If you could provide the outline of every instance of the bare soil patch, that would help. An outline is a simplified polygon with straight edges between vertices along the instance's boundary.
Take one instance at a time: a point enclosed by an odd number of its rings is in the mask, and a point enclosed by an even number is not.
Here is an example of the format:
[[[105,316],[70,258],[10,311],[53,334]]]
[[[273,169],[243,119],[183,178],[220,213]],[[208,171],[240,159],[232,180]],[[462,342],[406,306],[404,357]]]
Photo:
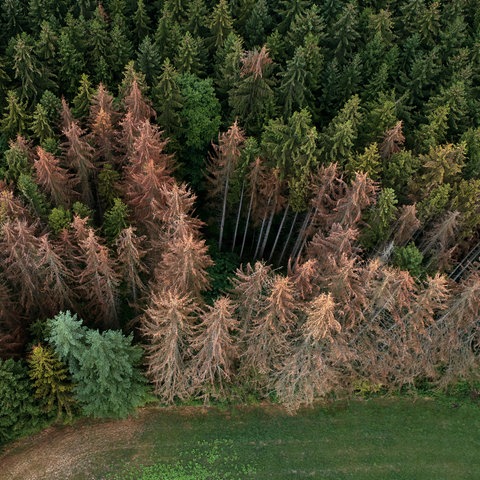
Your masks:
[[[103,458],[107,461],[111,456],[114,449],[120,455],[127,450],[131,456],[133,450],[137,450],[138,446],[137,439],[142,430],[143,420],[146,412],[142,410],[137,417],[124,420],[103,422],[82,421],[70,426],[54,426],[28,438],[16,442],[5,452],[0,457],[1,472],[0,477],[5,480],[59,480],[87,478],[95,478],[92,473],[98,470]]]

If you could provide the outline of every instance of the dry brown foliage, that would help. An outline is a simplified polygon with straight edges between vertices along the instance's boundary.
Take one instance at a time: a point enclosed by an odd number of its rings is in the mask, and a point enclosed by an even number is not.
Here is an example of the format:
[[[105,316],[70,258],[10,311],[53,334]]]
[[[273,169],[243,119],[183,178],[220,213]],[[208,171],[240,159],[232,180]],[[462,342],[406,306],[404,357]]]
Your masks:
[[[93,197],[92,188],[90,182],[90,177],[96,169],[95,165],[93,164],[94,152],[93,148],[86,139],[84,130],[81,129],[76,121],[71,123],[69,128],[64,130],[63,132],[67,139],[63,146],[66,160],[73,168],[77,173],[82,195],[83,202],[90,206],[93,205]]]
[[[400,151],[405,141],[405,138],[402,132],[403,122],[399,121],[394,127],[386,132],[383,140],[379,147],[379,151],[382,158],[386,159],[390,158],[393,154]]]
[[[194,390],[202,393],[204,398],[225,396],[224,387],[233,380],[234,372],[234,363],[238,357],[238,349],[234,335],[238,328],[238,322],[235,316],[235,304],[227,297],[219,297],[212,306],[207,306],[205,311],[200,315],[200,323],[194,327],[195,335],[191,345],[196,354],[192,357],[191,374]]]
[[[127,288],[129,297],[134,306],[137,304],[138,298],[146,292],[146,287],[141,277],[142,273],[147,272],[147,269],[142,260],[146,253],[141,244],[146,240],[144,236],[138,237],[135,232],[135,228],[131,226],[122,230],[119,234],[115,243],[117,250],[117,263],[120,276]]]
[[[41,146],[37,146],[37,159],[35,159],[34,164],[36,182],[46,191],[56,205],[68,208],[75,199],[78,198],[78,194],[74,191],[75,181],[74,176],[68,172],[65,168],[61,167],[59,160],[55,158],[52,154],[44,150]]]
[[[191,296],[186,293],[180,293],[172,289],[165,289],[157,285],[152,294],[150,304],[141,320],[141,331],[148,343],[145,345],[147,369],[147,375],[151,380],[154,386],[155,394],[159,396],[161,400],[167,403],[172,403],[175,398],[186,398],[190,391],[190,380],[187,374],[187,360],[191,353],[190,345],[193,333],[192,326],[199,311]]]
[[[410,205],[405,205],[401,207],[399,217],[396,223],[396,227],[393,239],[396,245],[403,245],[407,243],[412,237],[415,232],[421,227],[421,223],[417,216],[416,204]]]
[[[156,282],[161,283],[166,288],[170,288],[182,293],[188,293],[197,299],[201,299],[201,292],[209,289],[210,281],[206,269],[214,263],[208,254],[208,248],[205,244],[205,240],[196,238],[191,232],[173,239],[166,244],[160,261],[155,270],[155,276]]]
[[[290,279],[276,274],[272,281],[263,309],[254,316],[251,323],[248,327],[243,340],[246,346],[241,357],[241,370],[243,375],[248,376],[252,371],[266,377],[278,368],[289,351],[289,339],[296,324],[299,304],[294,295],[294,289]]]
[[[118,318],[118,296],[119,278],[116,272],[116,266],[114,260],[110,257],[108,249],[100,243],[92,228],[89,228],[86,238],[79,241],[81,251],[81,255],[80,259],[84,266],[79,278],[79,285],[83,295],[82,296],[86,303],[89,314],[87,318],[91,318],[99,325],[105,328],[115,329],[119,327]]]
[[[155,112],[143,97],[143,96],[136,80],[134,79],[129,93],[124,99],[124,104],[126,108],[127,112],[131,113],[132,119],[134,125],[139,125],[143,122],[151,118],[156,116]]]
[[[242,64],[241,71],[241,76],[245,76],[252,75],[255,79],[263,76],[266,66],[272,63],[272,60],[269,56],[268,50],[265,44],[260,50],[255,49],[251,51],[246,51],[242,56],[241,60]]]

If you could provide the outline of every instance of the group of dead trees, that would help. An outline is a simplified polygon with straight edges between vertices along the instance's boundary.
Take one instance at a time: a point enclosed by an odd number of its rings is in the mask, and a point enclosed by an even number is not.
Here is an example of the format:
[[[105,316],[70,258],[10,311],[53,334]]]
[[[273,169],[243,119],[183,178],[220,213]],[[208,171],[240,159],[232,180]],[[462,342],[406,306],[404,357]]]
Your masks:
[[[208,280],[205,270],[212,262],[199,232],[202,223],[191,215],[196,196],[184,185],[177,183],[171,174],[174,168],[172,155],[166,152],[167,142],[158,126],[151,122],[155,114],[144,98],[135,79],[120,106],[101,84],[92,99],[89,118],[75,118],[67,103],[63,100],[61,132],[64,141],[57,153],[49,152],[40,146],[34,147],[21,136],[9,145],[25,157],[25,172],[33,178],[36,195],[66,219],[58,230],[52,230],[50,214],[36,210],[30,197],[23,195],[14,179],[0,188],[0,299],[0,356],[22,356],[30,324],[37,319],[46,318],[66,309],[78,312],[90,325],[103,329],[120,328],[122,311],[127,303],[138,313],[151,293],[162,295],[161,291],[186,291],[195,296],[208,287]]]
[[[377,260],[364,264],[344,251],[338,255],[344,258],[341,273],[327,272],[322,258],[314,258],[299,265],[286,276],[280,275],[262,261],[238,270],[230,293],[217,299],[212,306],[204,306],[190,294],[170,290],[162,295],[154,295],[141,323],[147,343],[148,373],[160,398],[166,402],[192,397],[231,398],[250,391],[263,398],[273,394],[291,410],[334,392],[354,390],[359,382],[395,389],[413,385],[420,379],[447,383],[478,368],[480,277],[474,273],[458,285],[439,274],[418,283],[406,272],[383,265]],[[345,286],[334,288],[340,275]]]
[[[378,187],[365,173],[357,173],[347,182],[336,163],[321,167],[311,174],[309,195],[304,199],[303,221],[296,206],[288,229],[286,218],[293,206],[287,197],[293,185],[277,168],[269,168],[258,155],[246,165],[241,183],[236,176],[245,137],[237,122],[222,136],[213,153],[210,171],[215,193],[221,197],[220,248],[233,182],[241,200],[234,221],[233,248],[237,242],[243,254],[247,238],[252,240],[253,257],[265,257],[268,248],[290,258],[287,275],[281,275],[264,262],[255,261],[238,270],[231,289],[208,306],[201,294],[210,287],[207,269],[213,263],[201,234],[202,222],[193,215],[195,195],[172,177],[175,164],[160,130],[151,120],[154,114],[134,80],[120,107],[101,85],[92,99],[89,118],[75,119],[64,101],[61,130],[64,141],[58,154],[33,146],[19,136],[10,147],[25,159],[25,174],[32,177],[39,190],[28,195],[13,181],[0,187],[0,348],[3,357],[23,354],[29,326],[35,319],[50,317],[67,308],[79,313],[91,325],[102,329],[120,328],[125,300],[136,313],[138,331],[144,344],[147,373],[157,394],[165,403],[191,396],[217,398],[248,390],[265,397],[273,393],[292,410],[332,391],[353,389],[359,380],[397,388],[425,377],[446,382],[478,367],[480,279],[476,273],[464,277],[458,285],[439,274],[419,280],[379,259],[362,255],[359,239],[364,214],[377,200]],[[393,240],[399,244],[407,242],[419,227],[414,204],[398,211]],[[67,220],[63,228],[53,232],[38,206],[39,195],[56,208],[64,210]],[[448,250],[450,229],[443,224],[436,235],[425,236],[424,244]],[[248,238],[249,224],[256,226],[256,236]]]
[[[147,351],[148,373],[154,383],[156,393],[165,401],[196,396],[224,398],[249,390],[266,397],[274,393],[280,401],[293,410],[331,392],[353,391],[360,382],[392,389],[414,384],[420,379],[448,383],[478,368],[480,277],[473,272],[457,284],[440,273],[417,280],[407,272],[391,266],[379,257],[369,258],[363,257],[359,241],[360,226],[365,210],[376,201],[376,186],[366,175],[358,173],[349,185],[343,181],[334,163],[318,171],[311,206],[297,240],[296,255],[291,257],[287,275],[281,275],[263,261],[248,263],[237,271],[231,291],[216,300],[212,306],[205,306],[195,291],[169,291],[153,297],[142,321],[142,330],[148,341]],[[398,243],[409,239],[419,226],[414,207],[406,207],[400,213],[395,234]],[[223,175],[223,195],[228,188],[227,176]],[[235,149],[225,149],[222,154],[224,159]],[[222,216],[227,203],[223,200]]]

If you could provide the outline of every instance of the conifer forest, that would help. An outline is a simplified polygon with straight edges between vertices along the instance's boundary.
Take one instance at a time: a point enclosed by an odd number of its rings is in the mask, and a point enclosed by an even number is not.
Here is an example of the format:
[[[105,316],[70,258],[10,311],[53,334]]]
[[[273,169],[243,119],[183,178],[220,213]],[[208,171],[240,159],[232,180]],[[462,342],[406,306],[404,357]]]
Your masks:
[[[480,0],[0,0],[0,443],[47,418],[67,418],[73,415],[122,418],[155,396],[161,403],[269,400],[285,405],[291,412],[320,398],[348,394],[359,388],[397,391],[427,382],[441,389],[480,373]]]

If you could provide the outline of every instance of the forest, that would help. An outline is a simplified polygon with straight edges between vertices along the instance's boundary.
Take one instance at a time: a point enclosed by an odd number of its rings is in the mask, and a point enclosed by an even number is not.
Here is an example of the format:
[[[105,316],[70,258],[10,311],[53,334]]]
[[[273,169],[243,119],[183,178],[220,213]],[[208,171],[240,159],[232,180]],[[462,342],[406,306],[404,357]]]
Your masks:
[[[183,402],[243,402],[266,399],[283,405],[292,412],[319,399],[360,392],[413,390],[427,383],[441,389],[480,375],[480,1],[476,0],[62,0],[0,0],[0,444],[51,418],[67,419],[73,416],[124,417],[154,397],[164,404]]]

